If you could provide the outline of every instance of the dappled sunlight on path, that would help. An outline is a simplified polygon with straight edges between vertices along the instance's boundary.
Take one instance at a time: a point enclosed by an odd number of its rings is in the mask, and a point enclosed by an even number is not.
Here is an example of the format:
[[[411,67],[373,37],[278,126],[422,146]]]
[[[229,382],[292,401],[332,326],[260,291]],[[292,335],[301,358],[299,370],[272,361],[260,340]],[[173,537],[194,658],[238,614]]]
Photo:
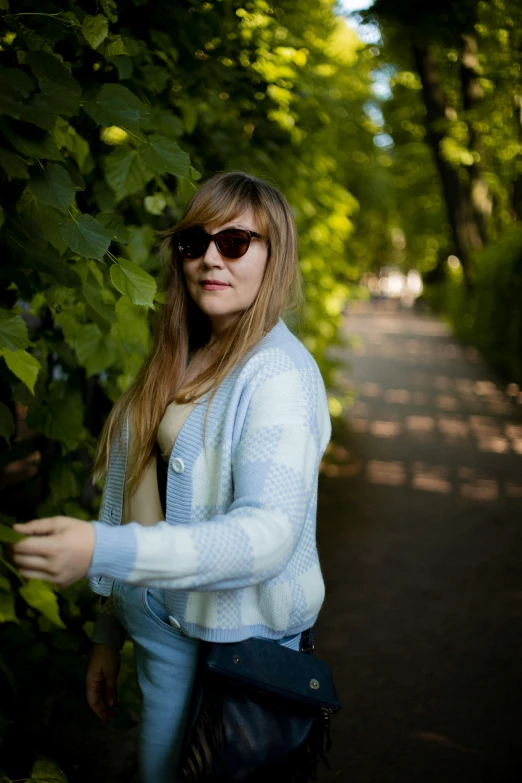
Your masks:
[[[330,348],[331,357],[341,361],[335,381],[341,391],[356,391],[356,404],[334,423],[333,438],[321,465],[318,539],[328,595],[317,625],[318,651],[333,664],[344,708],[335,721],[332,767],[320,780],[348,780],[352,783],[449,783],[509,782],[518,780],[522,761],[518,733],[522,712],[516,693],[522,678],[518,652],[522,638],[522,394],[516,385],[500,382],[473,348],[460,344],[436,317],[358,302],[346,312],[344,330],[353,339],[354,351]]]

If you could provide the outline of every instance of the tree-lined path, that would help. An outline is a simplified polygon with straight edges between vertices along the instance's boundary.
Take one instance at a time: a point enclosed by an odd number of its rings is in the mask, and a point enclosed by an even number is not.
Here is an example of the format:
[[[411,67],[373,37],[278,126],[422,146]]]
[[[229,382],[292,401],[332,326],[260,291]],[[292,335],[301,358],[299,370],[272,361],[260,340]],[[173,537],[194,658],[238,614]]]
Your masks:
[[[335,430],[321,481],[319,499],[319,543],[328,596],[317,626],[318,654],[332,662],[344,709],[333,721],[332,771],[320,779],[368,783],[515,783],[522,774],[520,731],[522,723],[521,676],[522,606],[522,406],[513,386],[507,391],[486,367],[474,350],[457,343],[445,325],[432,316],[391,309],[389,303],[357,304],[346,312],[344,330],[361,338],[353,352],[336,354],[343,361],[338,383],[357,386],[358,400]]]

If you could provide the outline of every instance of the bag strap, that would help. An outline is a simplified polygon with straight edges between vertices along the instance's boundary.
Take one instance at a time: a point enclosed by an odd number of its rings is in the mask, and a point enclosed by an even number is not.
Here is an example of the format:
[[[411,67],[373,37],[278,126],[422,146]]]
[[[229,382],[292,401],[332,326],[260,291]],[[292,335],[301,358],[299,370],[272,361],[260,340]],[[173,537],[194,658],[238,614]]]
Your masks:
[[[301,633],[300,645],[299,649],[300,651],[310,655],[313,655],[315,647],[315,634],[313,628],[309,628]]]

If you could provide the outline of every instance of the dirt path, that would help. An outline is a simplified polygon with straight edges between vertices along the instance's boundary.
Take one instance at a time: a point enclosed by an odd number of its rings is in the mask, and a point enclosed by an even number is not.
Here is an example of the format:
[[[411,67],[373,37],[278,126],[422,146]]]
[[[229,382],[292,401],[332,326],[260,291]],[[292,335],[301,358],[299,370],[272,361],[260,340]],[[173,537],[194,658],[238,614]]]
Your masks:
[[[473,350],[460,345],[445,326],[431,316],[388,310],[383,304],[354,306],[346,315],[345,332],[361,336],[358,348],[347,355],[335,348],[330,353],[343,361],[338,383],[357,387],[358,401],[334,430],[333,448],[320,483],[318,540],[327,587],[327,601],[316,626],[319,655],[332,663],[344,708],[333,722],[332,770],[320,779],[361,783],[514,783],[522,780],[522,403],[522,397],[509,396]]]

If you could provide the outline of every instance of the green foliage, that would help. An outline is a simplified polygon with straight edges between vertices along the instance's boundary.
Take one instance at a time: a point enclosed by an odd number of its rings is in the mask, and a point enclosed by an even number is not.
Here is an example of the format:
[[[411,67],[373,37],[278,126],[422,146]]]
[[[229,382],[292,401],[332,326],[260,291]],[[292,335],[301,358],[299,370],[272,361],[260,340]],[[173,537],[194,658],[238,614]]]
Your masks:
[[[466,290],[459,270],[450,270],[444,282],[428,286],[426,296],[433,308],[445,316],[455,331],[464,341],[477,347],[490,364],[506,378],[517,383],[522,384],[522,226],[516,225],[506,231],[502,239],[481,252],[476,259],[476,282],[471,292]]]
[[[333,14],[333,2],[306,2],[298,8],[290,0],[219,3],[116,3],[104,0],[98,5],[50,0],[42,10],[23,0],[4,12],[0,43],[0,177],[3,185],[0,208],[2,267],[0,274],[0,359],[4,370],[0,387],[0,455],[5,473],[0,537],[0,686],[3,696],[0,717],[0,747],[4,750],[4,725],[23,726],[28,704],[36,715],[46,700],[67,683],[76,694],[83,689],[83,665],[93,601],[84,583],[59,591],[49,582],[23,579],[11,561],[7,546],[13,521],[60,513],[95,520],[100,496],[91,486],[90,471],[97,438],[110,407],[135,377],[150,347],[149,313],[164,294],[157,291],[156,232],[178,218],[201,178],[226,169],[242,169],[272,180],[289,197],[298,225],[307,301],[302,321],[291,325],[317,357],[327,383],[336,363],[325,358],[325,349],[336,342],[344,303],[352,293],[358,259],[349,249],[358,203],[352,192],[361,169],[354,169],[354,149],[373,150],[364,104],[368,97],[373,56]],[[59,771],[27,746],[24,756],[35,759],[31,780],[61,780]]]

